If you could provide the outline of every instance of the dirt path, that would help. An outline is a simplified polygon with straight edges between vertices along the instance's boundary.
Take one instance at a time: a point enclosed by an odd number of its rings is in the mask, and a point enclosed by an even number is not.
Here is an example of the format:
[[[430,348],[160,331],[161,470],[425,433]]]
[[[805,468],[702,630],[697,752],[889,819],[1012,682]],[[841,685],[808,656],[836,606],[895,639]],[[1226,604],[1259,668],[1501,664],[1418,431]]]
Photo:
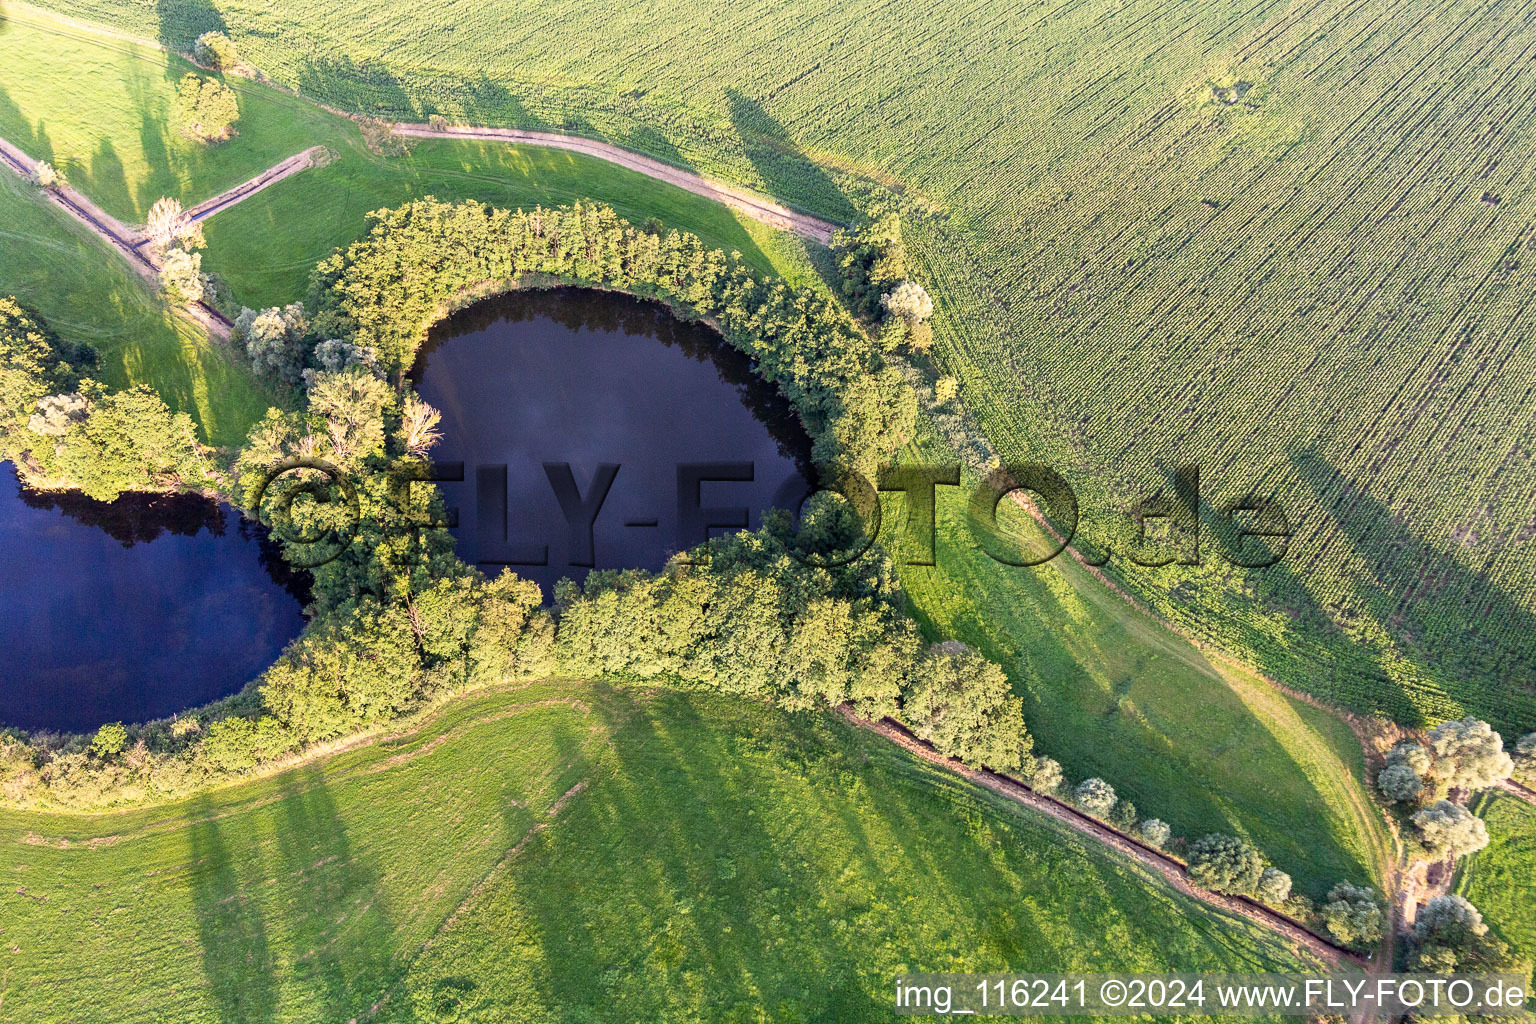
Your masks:
[[[608,143],[559,133],[510,129],[451,126],[441,130],[421,124],[398,123],[392,126],[396,134],[419,138],[453,138],[528,144],[577,152],[607,161],[724,204],[766,225],[827,245],[838,225],[798,212],[749,192]]]
[[[65,183],[44,191],[50,200],[124,257],[139,275],[153,284],[158,284],[159,264],[141,232],[130,228],[104,212],[83,195]],[[318,145],[289,158],[263,172],[259,175],[192,208],[187,214],[195,221],[202,221],[299,172],[315,165],[327,151]],[[209,304],[197,303],[177,310],[218,338],[227,341],[233,324]],[[0,162],[20,177],[29,178],[38,162],[6,140],[0,138]]]
[[[1531,804],[1536,804],[1536,791],[1512,779],[1501,782],[1499,787],[1502,792]]]
[[[251,179],[197,205],[186,212],[193,221],[202,221],[299,172],[317,166],[332,156],[325,146],[314,146],[277,164]]]
[[[890,719],[877,722],[860,717],[844,705],[838,712],[847,721],[876,733],[925,760],[944,767],[982,787],[1057,820],[1157,873],[1178,891],[1275,932],[1326,963],[1344,967],[1371,968],[1370,960],[1337,946],[1286,915],[1253,900],[1214,893],[1191,882],[1184,864],[1166,853],[1146,845],[1056,799],[1038,793],[1017,779],[987,770],[972,768],[945,756]]]

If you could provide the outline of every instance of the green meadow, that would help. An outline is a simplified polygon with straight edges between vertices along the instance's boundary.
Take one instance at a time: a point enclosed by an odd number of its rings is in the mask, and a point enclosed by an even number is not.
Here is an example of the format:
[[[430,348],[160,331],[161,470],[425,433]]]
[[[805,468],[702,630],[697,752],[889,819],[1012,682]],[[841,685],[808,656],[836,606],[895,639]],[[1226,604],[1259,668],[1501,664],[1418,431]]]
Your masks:
[[[1468,859],[1462,866],[1455,889],[1480,909],[1494,933],[1509,944],[1516,955],[1530,962],[1536,961],[1536,807],[1504,793],[1491,793],[1481,797],[1475,809],[1487,825],[1491,844]],[[1536,1008],[1536,994],[1530,1004]]]
[[[1281,939],[1188,899],[1075,834],[974,789],[878,738],[825,715],[789,715],[731,697],[554,681],[461,697],[413,731],[170,807],[86,817],[0,812],[0,900],[8,967],[0,973],[0,1022],[241,1022],[682,1020],[757,1021],[889,1020],[893,975],[916,970],[1282,970],[1302,967]]]

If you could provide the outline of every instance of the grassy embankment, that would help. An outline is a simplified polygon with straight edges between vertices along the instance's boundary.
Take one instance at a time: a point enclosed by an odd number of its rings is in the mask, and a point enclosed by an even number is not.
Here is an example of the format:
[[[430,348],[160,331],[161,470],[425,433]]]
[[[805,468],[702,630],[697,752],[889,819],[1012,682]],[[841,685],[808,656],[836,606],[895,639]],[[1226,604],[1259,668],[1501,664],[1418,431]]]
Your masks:
[[[85,817],[0,813],[4,970],[0,974],[0,1021],[344,1022],[348,1020],[431,1021],[415,994],[463,993],[467,1020],[889,1020],[891,977],[904,970],[1125,970],[1294,969],[1295,958],[1273,935],[1211,911],[1055,824],[1017,811],[829,715],[787,715],[729,697],[551,682],[475,695],[450,704],[415,732],[167,808]]]

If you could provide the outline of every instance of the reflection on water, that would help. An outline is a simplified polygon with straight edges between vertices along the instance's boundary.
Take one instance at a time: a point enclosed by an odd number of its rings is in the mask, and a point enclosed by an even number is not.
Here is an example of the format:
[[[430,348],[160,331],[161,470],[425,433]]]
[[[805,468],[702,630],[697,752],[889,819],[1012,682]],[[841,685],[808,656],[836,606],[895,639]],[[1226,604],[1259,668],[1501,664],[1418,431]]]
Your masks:
[[[590,563],[599,568],[659,568],[671,553],[701,540],[708,525],[760,525],[761,512],[794,490],[810,455],[810,443],[790,403],[752,371],[751,361],[704,325],[679,321],[662,307],[617,294],[574,289],[513,293],[478,305],[438,325],[412,372],[420,395],[443,412],[443,440],[433,452],[435,462],[464,464],[464,482],[442,484],[447,503],[458,508],[457,544],[461,557],[495,573],[504,562],[549,590],[561,576],[583,579]],[[580,522],[596,507],[588,551],[585,529],[572,530],[559,498],[563,485],[571,515]],[[585,503],[612,478],[601,507]]]
[[[307,600],[306,579],[289,571],[261,528],[215,502],[193,495],[128,495],[107,504],[73,493],[38,493],[21,488],[10,463],[0,468],[0,636],[7,656],[0,663],[0,724],[32,729],[89,730],[109,720],[139,721],[163,716],[233,693],[258,674],[303,627],[302,604]]]

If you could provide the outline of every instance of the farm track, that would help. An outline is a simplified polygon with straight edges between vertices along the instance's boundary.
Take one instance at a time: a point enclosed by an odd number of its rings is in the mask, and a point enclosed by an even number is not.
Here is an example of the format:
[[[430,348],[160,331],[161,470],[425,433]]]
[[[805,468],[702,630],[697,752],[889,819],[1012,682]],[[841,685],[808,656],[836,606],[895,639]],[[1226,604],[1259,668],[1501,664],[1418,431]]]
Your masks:
[[[1256,901],[1212,892],[1193,884],[1184,863],[1060,801],[1035,791],[1018,779],[985,769],[972,768],[944,755],[889,718],[877,722],[859,716],[846,705],[837,709],[841,717],[853,724],[876,733],[922,759],[945,768],[979,786],[1037,812],[1045,814],[1158,874],[1179,892],[1275,932],[1328,963],[1379,971],[1374,961],[1339,946],[1290,917]]]
[[[768,226],[826,245],[839,225],[804,214],[746,191],[611,144],[583,137],[543,131],[455,126],[439,129],[420,124],[397,123],[391,127],[397,135],[429,139],[452,138],[534,145],[567,150],[602,159],[728,206]]]

